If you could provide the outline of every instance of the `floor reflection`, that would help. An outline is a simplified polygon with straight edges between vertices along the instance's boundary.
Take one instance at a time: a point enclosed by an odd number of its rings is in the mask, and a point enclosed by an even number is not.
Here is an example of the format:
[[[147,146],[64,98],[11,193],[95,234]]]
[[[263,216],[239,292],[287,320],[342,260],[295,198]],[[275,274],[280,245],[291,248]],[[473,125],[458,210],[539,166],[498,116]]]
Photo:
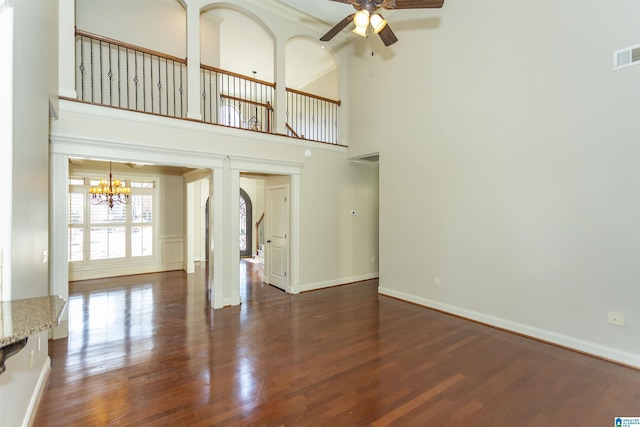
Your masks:
[[[203,331],[210,330],[214,321],[207,296],[207,263],[198,264],[196,270],[192,275],[179,271],[71,282],[68,304],[69,328],[66,363],[68,367],[81,368],[92,374],[118,369],[133,363],[149,361],[156,351],[165,351],[167,328],[171,330],[173,346],[182,347],[200,339]],[[264,265],[240,260],[240,294],[243,308],[236,313],[242,318],[250,305],[265,300],[287,296],[284,292],[263,282]],[[240,395],[250,394],[250,375],[241,374]],[[162,332],[164,338],[159,339],[158,328],[165,328]],[[244,363],[243,372],[250,368]]]
[[[264,274],[264,263],[250,262],[252,260],[240,259],[240,296],[242,303],[250,303],[262,301],[273,298],[280,298],[287,293],[275,287],[265,283]]]
[[[108,285],[104,288],[94,281],[73,282],[70,287],[70,295],[68,303],[69,323],[68,354],[67,365],[82,365],[94,372],[110,369],[117,369],[135,361],[139,362],[147,359],[156,345],[153,339],[156,321],[156,307],[154,299],[154,288],[157,284],[144,280],[139,283],[123,285],[122,278],[115,278],[119,286]],[[87,356],[101,349],[105,349],[103,354],[107,362],[92,365]],[[92,287],[99,287],[96,291]],[[99,281],[104,282],[106,278]]]

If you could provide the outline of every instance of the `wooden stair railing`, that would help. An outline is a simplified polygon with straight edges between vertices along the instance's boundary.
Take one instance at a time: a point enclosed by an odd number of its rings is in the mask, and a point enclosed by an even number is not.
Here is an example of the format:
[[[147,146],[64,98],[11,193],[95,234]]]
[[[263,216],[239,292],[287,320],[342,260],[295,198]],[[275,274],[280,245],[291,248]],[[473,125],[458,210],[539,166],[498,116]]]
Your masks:
[[[260,218],[256,223],[256,252],[257,254],[260,248],[260,235],[259,230],[260,226],[264,219],[265,213],[264,215],[264,211]]]
[[[304,139],[304,137],[299,136],[295,130],[293,129],[289,123],[287,123],[285,124],[288,131],[296,138]]]

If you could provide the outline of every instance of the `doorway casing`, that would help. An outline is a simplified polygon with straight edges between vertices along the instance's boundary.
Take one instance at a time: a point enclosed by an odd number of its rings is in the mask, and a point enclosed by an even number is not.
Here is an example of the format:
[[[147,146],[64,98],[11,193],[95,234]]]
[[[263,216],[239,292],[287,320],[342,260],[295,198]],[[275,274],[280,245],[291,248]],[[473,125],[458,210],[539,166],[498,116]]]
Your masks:
[[[300,293],[299,265],[300,261],[299,253],[300,241],[300,177],[301,169],[304,163],[296,162],[258,159],[245,157],[233,156],[229,158],[230,180],[231,185],[229,189],[231,198],[230,206],[231,210],[230,215],[231,222],[230,229],[236,233],[230,243],[236,246],[231,249],[231,253],[239,254],[239,205],[240,183],[240,173],[245,172],[269,175],[284,175],[290,177],[290,213],[288,259],[289,270],[285,289],[288,293],[295,294]],[[232,273],[232,300],[230,305],[240,304],[240,258],[232,256],[230,268]]]
[[[211,175],[209,228],[212,232],[208,243],[210,257],[208,283],[212,308],[240,304],[239,249],[239,206],[240,172],[247,172],[290,176],[290,209],[289,273],[287,287],[289,293],[296,294],[300,292],[299,266],[300,196],[300,172],[304,163],[272,160],[170,148],[153,148],[146,145],[52,134],[50,147],[51,201],[50,250],[50,294],[69,299],[67,202],[69,171],[69,159],[73,157],[101,158],[116,161],[146,163],[171,166],[210,169]],[[68,336],[68,314],[66,310],[59,324],[53,331],[53,338],[62,338]],[[227,289],[223,288],[225,283],[229,284]]]

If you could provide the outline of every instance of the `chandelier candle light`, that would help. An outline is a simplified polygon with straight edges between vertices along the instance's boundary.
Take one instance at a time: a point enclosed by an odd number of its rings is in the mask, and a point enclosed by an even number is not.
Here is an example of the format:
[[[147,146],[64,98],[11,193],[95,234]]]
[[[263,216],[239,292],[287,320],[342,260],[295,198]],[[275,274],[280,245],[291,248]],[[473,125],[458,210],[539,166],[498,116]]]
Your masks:
[[[91,204],[98,205],[107,204],[111,210],[115,204],[127,204],[131,203],[131,188],[122,186],[120,179],[113,180],[111,162],[110,163],[110,167],[109,180],[101,179],[97,187],[92,187],[88,190],[91,196]]]

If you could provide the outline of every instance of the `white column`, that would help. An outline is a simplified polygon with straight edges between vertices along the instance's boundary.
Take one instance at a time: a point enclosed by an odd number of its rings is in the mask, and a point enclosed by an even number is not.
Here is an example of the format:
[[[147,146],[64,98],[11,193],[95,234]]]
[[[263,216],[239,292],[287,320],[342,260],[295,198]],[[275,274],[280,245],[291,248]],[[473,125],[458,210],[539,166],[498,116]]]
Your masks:
[[[224,290],[223,288],[224,278],[224,191],[223,182],[224,170],[218,167],[213,169],[213,180],[211,188],[211,196],[212,204],[210,208],[210,231],[210,241],[212,238],[212,246],[210,250],[210,256],[213,261],[211,278],[213,283],[210,283],[212,307],[215,309],[224,307]]]
[[[59,296],[68,301],[69,294],[68,253],[68,236],[67,223],[68,213],[67,208],[69,165],[68,155],[64,154],[52,153],[50,157],[51,184],[50,191],[50,216],[53,220],[50,226],[49,260],[50,276],[50,294]],[[68,337],[68,306],[63,312],[59,325],[53,328],[53,339]]]
[[[276,83],[274,121],[275,123],[275,132],[279,134],[287,134],[286,123],[287,120],[286,113],[287,108],[286,97],[286,37],[277,37],[275,51],[275,79]]]
[[[290,263],[290,293],[295,294],[300,293],[300,187],[300,174],[295,174],[291,176],[291,188],[290,193],[291,201],[290,224]]]
[[[200,9],[199,2],[191,2],[187,4],[187,62],[187,117],[191,119],[202,120],[202,116],[200,108],[201,93],[200,82]]]
[[[186,250],[185,258],[186,262],[185,269],[186,273],[195,273],[194,258],[194,182],[190,182],[186,184],[186,198],[185,202],[186,210],[186,239],[185,252]]]
[[[14,13],[13,7],[8,7],[0,12],[0,52],[2,52],[2,59],[0,63],[0,89],[3,93],[0,97],[0,142],[0,181],[3,187],[3,196],[5,191],[9,193],[0,205],[0,300],[4,301],[11,300],[11,271],[13,200],[12,194],[13,190],[13,147],[14,143],[13,128],[14,123],[13,104],[13,83]]]
[[[228,209],[230,217],[230,238],[228,246],[229,250],[228,253],[229,257],[230,273],[229,282],[231,286],[230,293],[230,305],[240,305],[240,295],[239,288],[240,284],[239,267],[239,258],[240,254],[239,247],[239,202],[240,180],[239,170],[235,169],[231,169],[230,174],[229,186],[230,194],[230,205]]]
[[[59,36],[58,47],[58,73],[59,95],[64,97],[73,98],[77,98],[77,93],[75,87],[75,0],[59,0],[59,27],[58,32]]]

